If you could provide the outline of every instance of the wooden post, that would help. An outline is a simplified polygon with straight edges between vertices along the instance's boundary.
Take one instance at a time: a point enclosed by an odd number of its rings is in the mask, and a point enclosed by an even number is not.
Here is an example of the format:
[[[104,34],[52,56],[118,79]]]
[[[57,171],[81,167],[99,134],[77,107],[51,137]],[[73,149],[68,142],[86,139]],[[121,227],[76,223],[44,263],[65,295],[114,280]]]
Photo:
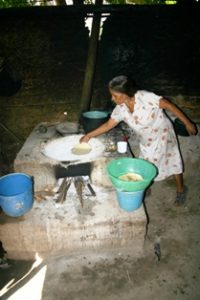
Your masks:
[[[94,14],[92,25],[91,35],[89,45],[88,55],[87,60],[85,74],[83,86],[82,91],[80,108],[80,112],[87,110],[89,110],[91,103],[92,93],[93,81],[94,83],[95,68],[97,53],[98,42],[99,38],[99,34],[101,18],[101,13],[96,13],[98,14]],[[100,5],[102,4],[102,0],[96,0],[94,5]]]

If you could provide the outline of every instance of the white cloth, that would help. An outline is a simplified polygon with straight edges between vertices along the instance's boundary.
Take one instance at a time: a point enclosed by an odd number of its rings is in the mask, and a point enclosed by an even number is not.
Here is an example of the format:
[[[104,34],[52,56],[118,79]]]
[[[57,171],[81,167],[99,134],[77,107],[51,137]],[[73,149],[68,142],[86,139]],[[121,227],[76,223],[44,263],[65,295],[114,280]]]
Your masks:
[[[164,112],[164,110],[159,108],[159,102],[162,97],[153,93],[142,90],[135,93],[135,99],[134,110],[132,113],[125,104],[116,105],[110,117],[117,122],[123,121],[130,126],[136,134],[139,140],[140,152],[139,157],[148,160],[158,167],[158,174],[155,180],[157,181],[162,180],[174,174],[179,174],[183,172],[183,166],[178,144],[176,136],[171,122]]]

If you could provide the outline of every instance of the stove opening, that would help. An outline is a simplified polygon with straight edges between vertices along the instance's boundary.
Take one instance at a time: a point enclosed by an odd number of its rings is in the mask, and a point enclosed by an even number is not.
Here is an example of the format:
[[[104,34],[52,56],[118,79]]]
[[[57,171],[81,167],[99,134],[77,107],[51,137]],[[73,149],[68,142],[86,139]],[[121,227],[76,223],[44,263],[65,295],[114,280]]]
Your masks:
[[[80,164],[77,164],[71,165],[67,167],[66,168],[60,165],[56,165],[55,168],[55,175],[56,179],[67,177],[85,176],[90,176],[92,167],[91,164],[92,163],[84,163]]]

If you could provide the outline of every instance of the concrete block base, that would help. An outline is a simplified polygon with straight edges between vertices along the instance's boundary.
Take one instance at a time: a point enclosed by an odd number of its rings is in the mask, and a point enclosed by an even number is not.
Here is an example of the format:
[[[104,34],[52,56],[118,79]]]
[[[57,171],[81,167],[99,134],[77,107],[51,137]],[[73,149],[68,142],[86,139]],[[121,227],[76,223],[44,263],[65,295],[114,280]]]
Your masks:
[[[6,250],[9,258],[26,260],[35,258],[36,252],[42,257],[46,257],[50,255],[65,255],[77,251],[111,249],[131,246],[133,253],[138,253],[143,250],[144,237],[146,232],[147,220],[143,205],[138,210],[131,212],[126,212],[120,209],[116,197],[116,193],[114,189],[103,188],[98,186],[93,186],[97,196],[90,196],[86,189],[83,194],[84,205],[82,209],[78,199],[73,184],[69,190],[65,202],[61,204],[57,204],[52,196],[45,200],[39,202],[35,200],[32,209],[22,217],[14,218],[2,215],[0,219],[0,234],[3,246]]]

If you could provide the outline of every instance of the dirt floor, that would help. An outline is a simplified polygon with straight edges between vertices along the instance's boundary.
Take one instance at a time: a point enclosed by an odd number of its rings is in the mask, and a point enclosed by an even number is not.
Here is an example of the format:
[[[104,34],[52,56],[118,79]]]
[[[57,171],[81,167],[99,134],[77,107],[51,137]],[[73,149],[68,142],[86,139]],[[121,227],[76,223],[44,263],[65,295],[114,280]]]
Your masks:
[[[151,196],[145,197],[145,204],[149,222],[147,235],[145,241],[143,253],[136,256],[131,249],[124,249],[106,250],[101,252],[79,253],[67,255],[60,257],[51,257],[42,261],[38,258],[35,262],[23,261],[9,261],[10,267],[5,269],[0,268],[0,293],[1,299],[17,299],[52,300],[56,299],[63,300],[91,300],[95,299],[114,300],[122,299],[127,300],[148,300],[152,299],[167,300],[171,299],[180,300],[200,300],[200,294],[200,218],[200,199],[199,148],[194,145],[187,149],[187,154],[190,150],[191,160],[186,165],[185,183],[189,189],[186,204],[181,207],[174,206],[175,190],[173,180],[153,183]]]

